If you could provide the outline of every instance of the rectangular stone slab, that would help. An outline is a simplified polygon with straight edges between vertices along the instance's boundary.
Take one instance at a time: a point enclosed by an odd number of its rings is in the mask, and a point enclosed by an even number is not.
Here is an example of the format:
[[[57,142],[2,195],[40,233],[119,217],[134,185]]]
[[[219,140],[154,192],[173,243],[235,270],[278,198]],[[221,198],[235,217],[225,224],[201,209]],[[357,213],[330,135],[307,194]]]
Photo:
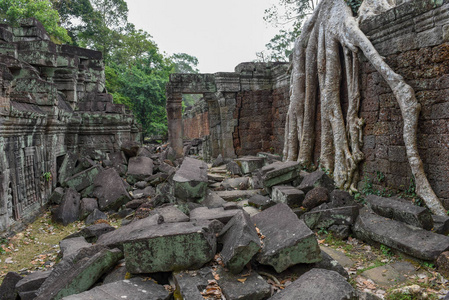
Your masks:
[[[254,226],[251,221],[250,217],[246,212],[242,211],[234,216],[222,230],[220,236],[223,246],[221,253],[222,260],[231,273],[237,274],[242,271],[245,266],[259,250],[261,247],[259,238]]]
[[[366,197],[367,203],[374,212],[382,216],[399,221],[403,222],[410,225],[430,230],[433,228],[433,220],[430,212],[426,208],[417,206],[409,202],[397,200],[398,199],[380,197],[375,195],[370,195]]]
[[[262,168],[264,164],[264,158],[260,157],[252,156],[246,156],[235,160],[235,161],[239,166],[243,174],[247,174],[251,173],[256,170]]]
[[[367,241],[371,241],[383,244],[389,247],[396,249],[414,257],[432,261],[436,260],[441,253],[449,249],[449,237],[431,232],[397,221],[382,217],[372,212],[366,208],[361,209],[353,230],[357,238]]]
[[[258,254],[257,259],[259,263],[273,266],[277,272],[281,272],[285,270],[289,267],[299,263],[314,263],[321,260],[320,249],[315,235],[306,225],[303,221],[298,219],[296,215],[286,204],[280,203],[252,217],[252,221],[260,230],[261,234],[265,236],[263,242],[262,251]]]
[[[45,300],[60,299],[67,296],[83,292],[90,288],[103,274],[117,263],[123,256],[122,252],[117,249],[110,250],[101,245],[97,245],[92,247],[83,249],[77,254],[70,258],[65,259],[57,265],[49,276],[44,282],[38,292],[35,300]]]
[[[208,284],[208,280],[214,280],[214,276],[210,267],[205,267],[198,270],[187,271],[173,272],[173,278],[176,284],[176,288],[179,292],[183,299],[196,300],[204,300],[203,295],[202,297],[201,292]]]
[[[245,300],[258,300],[267,299],[271,294],[271,289],[269,284],[258,274],[253,270],[248,277],[242,277],[238,275],[234,275],[231,273],[226,271],[220,266],[217,271],[219,278],[218,283],[221,288],[223,293],[226,297],[226,299],[233,300],[233,299],[237,300],[241,299]],[[247,279],[243,283],[237,280],[243,278]]]
[[[225,224],[229,222],[234,216],[242,211],[241,209],[236,209],[226,210],[222,207],[218,208],[212,208],[210,209],[206,207],[201,207],[191,210],[190,212],[190,219],[193,220],[217,220]]]
[[[328,228],[333,225],[353,225],[358,215],[359,211],[359,206],[347,206],[345,207],[340,207],[321,210],[315,210],[308,212],[301,216],[301,217],[309,228],[313,229],[318,228]]]
[[[150,280],[146,280],[142,278],[136,277],[129,280],[124,280],[98,286],[88,291],[78,294],[65,297],[62,300],[84,300],[93,299],[98,300],[102,299],[115,300],[131,299],[148,300],[165,300],[170,299],[170,295],[161,284],[159,285]]]
[[[321,299],[344,300],[355,300],[359,299],[357,293],[353,288],[346,280],[345,278],[335,271],[320,269],[316,268],[309,271],[296,280],[279,293],[270,298],[273,300],[293,300],[291,299],[300,300]]]
[[[131,235],[130,235],[132,231],[139,230],[143,230],[150,227],[163,223],[163,218],[160,214],[157,214],[141,219],[119,228],[114,231],[106,233],[100,236],[97,241],[97,244],[108,246],[110,248],[116,247],[122,249],[123,247],[123,243],[129,239]]]
[[[175,174],[173,178],[174,192],[175,196],[185,200],[203,198],[206,194],[207,187],[208,183],[207,170],[207,165],[205,162],[195,159],[189,157],[185,157],[183,162],[179,170]]]
[[[276,202],[277,203],[284,203],[288,205],[289,207],[294,208],[301,207],[305,196],[304,192],[292,186],[286,186],[282,185],[280,186],[274,186],[272,189],[272,201]]]
[[[294,180],[299,176],[300,172],[300,164],[297,162],[290,161],[286,162],[275,162],[262,168],[261,172],[264,188],[270,188],[276,185],[284,184],[290,182]]]
[[[95,166],[76,174],[71,177],[66,179],[66,181],[61,185],[64,187],[70,187],[74,189],[79,192],[88,187],[92,185],[96,176],[98,175],[101,169],[101,167],[97,166]]]
[[[214,233],[209,226],[210,222],[183,222],[181,223],[168,223],[137,230],[130,233],[127,241],[123,243],[126,266],[130,273],[145,273],[164,272],[200,268],[214,257],[216,250],[216,238]]]

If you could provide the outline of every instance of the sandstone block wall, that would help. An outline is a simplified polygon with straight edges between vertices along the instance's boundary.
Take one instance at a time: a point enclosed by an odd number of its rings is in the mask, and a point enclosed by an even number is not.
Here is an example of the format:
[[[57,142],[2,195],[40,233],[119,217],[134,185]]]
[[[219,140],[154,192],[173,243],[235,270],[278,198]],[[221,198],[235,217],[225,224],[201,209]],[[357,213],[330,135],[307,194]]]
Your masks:
[[[422,111],[420,116],[418,141],[421,155],[431,184],[437,194],[449,209],[449,11],[449,0],[408,0],[384,14],[367,19],[361,25],[361,29],[365,32],[379,52],[396,72],[402,75],[415,90],[418,99],[422,106]],[[282,154],[284,137],[285,115],[288,109],[289,99],[289,77],[286,73],[287,65],[277,66],[247,63],[236,66],[236,73],[215,73],[216,87],[215,91],[227,96],[229,100],[218,102],[216,97],[210,97],[209,114],[211,132],[210,142],[217,145],[210,157],[215,157],[220,153],[226,152],[228,157],[242,155],[255,154],[260,151],[269,151]],[[402,132],[403,121],[397,102],[387,84],[368,62],[362,60],[360,83],[362,90],[360,116],[365,119],[363,151],[367,158],[361,165],[361,179],[367,178],[379,189],[387,188],[403,190],[408,189],[412,178],[406,155]],[[319,158],[320,140],[320,124],[319,116],[315,126],[317,133],[315,151],[315,160]],[[347,101],[342,101],[343,111],[346,112]],[[229,128],[224,131],[220,127],[224,122]],[[343,83],[342,95],[347,94]],[[210,112],[213,105],[217,107],[213,113]],[[224,149],[225,145],[232,145],[230,149]],[[364,187],[362,181],[359,187]],[[318,102],[317,112],[320,111]],[[230,90],[236,94],[229,94]]]
[[[106,153],[118,150],[123,141],[140,139],[139,129],[132,116],[126,113],[122,105],[113,104],[111,95],[105,92],[104,70],[101,52],[65,45],[57,45],[52,42],[41,24],[33,19],[24,21],[19,28],[12,28],[4,24],[0,24],[0,233],[19,225],[36,215],[46,204],[48,196],[57,183],[59,166],[67,152],[83,153],[87,155],[100,157]],[[51,179],[47,180],[44,174],[51,175]]]
[[[173,74],[167,87],[167,110],[169,118],[169,138],[172,145],[182,145],[182,139],[205,138],[210,153],[205,155],[210,159],[221,154],[226,157],[234,157],[243,155],[254,154],[261,151],[282,152],[282,138],[278,134],[282,135],[285,122],[285,115],[288,105],[288,87],[287,64],[281,63],[243,63],[237,66],[234,73],[196,74]],[[203,94],[204,98],[192,111],[186,112],[183,117],[179,112],[175,115],[175,111],[180,110],[182,93],[189,94]],[[182,128],[177,125],[182,117]],[[178,134],[182,130],[182,134]]]
[[[414,88],[418,100],[422,107],[419,119],[418,144],[421,157],[425,165],[425,170],[430,182],[438,197],[444,201],[446,207],[449,208],[449,42],[449,0],[434,6],[431,1],[409,1],[381,15],[373,18],[362,24],[362,29],[370,38],[373,44],[382,56],[386,57],[386,62]],[[367,121],[364,130],[364,145],[362,149],[366,156],[366,160],[362,166],[363,175],[370,179],[381,188],[390,187],[403,190],[409,188],[412,175],[407,159],[402,134],[403,121],[398,104],[389,88],[381,77],[366,61],[362,66],[362,97],[360,115]]]

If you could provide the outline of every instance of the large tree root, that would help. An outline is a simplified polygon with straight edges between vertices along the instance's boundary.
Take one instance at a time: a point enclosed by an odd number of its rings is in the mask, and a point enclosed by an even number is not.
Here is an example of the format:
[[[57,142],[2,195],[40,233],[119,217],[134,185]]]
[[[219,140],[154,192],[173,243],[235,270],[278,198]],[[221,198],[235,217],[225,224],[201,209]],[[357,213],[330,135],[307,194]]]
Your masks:
[[[291,78],[290,103],[286,121],[284,155],[285,160],[296,160],[307,166],[311,165],[315,140],[315,127],[317,99],[320,96],[321,134],[320,166],[332,172],[338,188],[354,190],[359,177],[358,164],[365,158],[360,149],[362,142],[362,132],[363,120],[357,116],[360,104],[358,51],[360,50],[389,85],[398,101],[404,122],[403,136],[409,161],[415,180],[418,194],[434,214],[444,215],[445,211],[441,203],[433,191],[424,172],[422,161],[418,153],[416,138],[420,106],[411,87],[387,65],[358,26],[357,20],[352,16],[352,11],[343,0],[322,0],[311,17],[304,25],[300,36],[295,43]],[[345,72],[349,107],[345,123],[340,100],[340,89],[342,72]],[[389,7],[389,0],[365,0],[366,4],[361,11],[370,14],[370,7]]]

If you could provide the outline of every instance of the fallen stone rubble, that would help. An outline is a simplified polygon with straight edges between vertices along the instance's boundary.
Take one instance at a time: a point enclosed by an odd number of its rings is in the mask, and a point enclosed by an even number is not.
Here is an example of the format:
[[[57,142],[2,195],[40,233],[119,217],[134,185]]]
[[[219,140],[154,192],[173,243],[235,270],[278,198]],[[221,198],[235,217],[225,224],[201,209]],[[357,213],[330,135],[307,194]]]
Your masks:
[[[328,253],[321,251],[314,230],[326,230],[343,239],[352,234],[359,239],[374,244],[382,244],[415,258],[436,263],[441,273],[449,277],[449,237],[445,235],[449,227],[449,218],[432,216],[426,209],[414,206],[400,199],[369,196],[365,206],[355,201],[349,193],[335,189],[332,179],[322,171],[304,172],[298,163],[282,162],[266,154],[239,158],[235,162],[218,157],[212,168],[202,161],[191,157],[170,161],[170,148],[160,152],[130,143],[123,146],[121,152],[111,154],[101,160],[67,155],[59,173],[60,185],[51,196],[54,221],[66,225],[78,219],[85,220],[87,227],[60,242],[60,262],[50,271],[33,273],[24,277],[12,272],[7,275],[0,287],[1,299],[214,299],[379,299],[374,295],[357,290],[348,281],[348,272]],[[282,288],[275,278],[295,268],[295,280]],[[123,219],[118,230],[106,223],[108,216]]]

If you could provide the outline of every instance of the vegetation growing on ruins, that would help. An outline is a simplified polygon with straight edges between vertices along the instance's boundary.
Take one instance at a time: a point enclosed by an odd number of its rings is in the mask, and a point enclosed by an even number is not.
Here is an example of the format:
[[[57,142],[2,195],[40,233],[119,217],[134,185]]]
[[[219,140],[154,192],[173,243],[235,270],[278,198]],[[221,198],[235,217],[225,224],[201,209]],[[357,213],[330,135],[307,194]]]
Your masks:
[[[66,43],[101,51],[105,62],[106,84],[107,91],[114,96],[114,102],[124,104],[131,110],[142,125],[143,130],[146,135],[163,135],[167,132],[165,102],[165,85],[168,81],[169,75],[174,72],[196,73],[198,62],[196,57],[183,53],[179,53],[168,57],[161,52],[149,33],[136,28],[132,23],[128,22],[128,9],[126,1],[122,0],[0,0],[0,17],[12,25],[26,18],[34,17],[42,23],[51,36],[53,41],[60,43]]]
[[[358,20],[353,15],[353,8],[344,0],[322,0],[302,28],[301,34],[296,41],[293,53],[290,92],[290,104],[285,129],[284,160],[296,160],[305,165],[313,163],[313,151],[315,143],[315,121],[317,115],[321,116],[321,138],[320,161],[321,167],[332,171],[337,187],[356,191],[355,183],[359,180],[358,165],[365,157],[360,149],[362,142],[362,128],[364,121],[358,115],[360,102],[359,75],[359,52],[360,50],[391,88],[399,104],[404,122],[403,135],[407,155],[416,184],[416,191],[434,214],[445,215],[446,211],[430,186],[423,168],[423,163],[419,155],[417,145],[417,128],[420,105],[416,99],[414,91],[401,76],[394,72],[379,54],[365,35],[359,28],[358,23],[360,19],[392,8],[393,4],[388,0],[366,0],[361,4]],[[345,72],[349,103],[345,120],[342,113],[340,87],[342,80],[342,72]],[[319,113],[316,109],[318,98],[321,104]]]
[[[0,19],[13,25],[26,18],[34,17],[41,22],[51,36],[53,41],[57,43],[64,43],[72,41],[66,29],[59,25],[60,19],[57,11],[52,8],[52,3],[48,0],[0,0]]]

